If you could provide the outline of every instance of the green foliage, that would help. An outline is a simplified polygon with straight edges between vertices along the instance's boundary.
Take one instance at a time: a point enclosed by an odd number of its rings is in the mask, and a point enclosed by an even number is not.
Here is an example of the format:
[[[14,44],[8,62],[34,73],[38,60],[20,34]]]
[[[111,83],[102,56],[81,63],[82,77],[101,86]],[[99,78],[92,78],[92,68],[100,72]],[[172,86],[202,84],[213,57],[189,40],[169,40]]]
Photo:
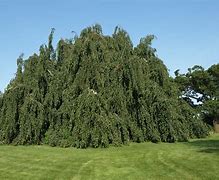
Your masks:
[[[202,67],[197,65],[192,68],[188,69],[188,72],[185,74],[179,74],[179,71],[176,71],[176,75],[175,82],[179,85],[182,97],[191,105],[196,109],[199,111],[197,113],[201,114],[204,119],[208,124],[213,125],[213,121],[218,121],[219,119],[219,64],[215,64],[210,67],[210,68],[206,70]],[[194,98],[198,103],[199,101],[199,104],[195,104]]]
[[[55,51],[52,44],[54,29],[52,29],[49,39],[48,46],[41,46],[39,55],[35,54],[24,61],[21,56],[18,60],[18,68],[16,76],[11,82],[3,95],[0,99],[1,110],[0,115],[0,141],[4,143],[27,144],[39,144],[44,143],[53,146],[58,146],[67,147],[72,146],[80,148],[93,147],[107,147],[111,144],[118,146],[122,144],[126,144],[131,141],[138,142],[148,141],[157,142],[161,141],[166,142],[184,141],[189,138],[206,136],[209,132],[203,123],[195,114],[192,108],[186,104],[186,102],[178,98],[178,90],[175,82],[170,78],[166,67],[160,59],[155,56],[155,49],[150,46],[154,37],[151,35],[141,39],[140,43],[134,48],[129,36],[127,32],[117,26],[112,36],[103,36],[101,25],[94,25],[83,30],[78,38],[71,40],[60,40]]]

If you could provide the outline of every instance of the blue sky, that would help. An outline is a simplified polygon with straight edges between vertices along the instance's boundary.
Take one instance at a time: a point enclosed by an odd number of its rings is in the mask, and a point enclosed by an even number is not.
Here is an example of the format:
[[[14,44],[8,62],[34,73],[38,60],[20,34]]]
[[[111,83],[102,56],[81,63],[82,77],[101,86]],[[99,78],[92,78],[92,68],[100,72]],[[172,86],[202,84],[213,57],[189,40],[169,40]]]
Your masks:
[[[169,69],[171,75],[177,69],[181,69],[182,73],[186,71],[188,67],[198,64],[206,68],[215,63],[219,63],[219,0],[121,0],[78,0],[80,1],[67,0],[0,0],[0,90],[3,91],[6,86],[13,77],[16,71],[16,59],[21,53],[25,53],[25,58],[38,51],[40,45],[47,42],[48,35],[53,27],[56,29],[55,34],[55,43],[61,38],[68,38],[72,37],[71,31],[74,30],[79,34],[82,29],[93,24],[97,23],[101,24],[105,34],[112,34],[115,27],[118,25],[124,28],[129,34],[135,45],[137,44],[140,38],[148,34],[154,34],[157,38],[152,45],[157,49],[157,55],[162,59]]]

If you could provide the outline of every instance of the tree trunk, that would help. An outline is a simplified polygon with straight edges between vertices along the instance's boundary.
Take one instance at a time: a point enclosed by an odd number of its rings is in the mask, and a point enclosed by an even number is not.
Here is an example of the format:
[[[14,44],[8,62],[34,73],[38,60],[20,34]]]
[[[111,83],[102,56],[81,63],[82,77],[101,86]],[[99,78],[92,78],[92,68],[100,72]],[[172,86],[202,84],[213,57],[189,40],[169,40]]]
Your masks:
[[[218,119],[214,119],[213,123],[215,132],[218,133],[219,133],[219,120]]]

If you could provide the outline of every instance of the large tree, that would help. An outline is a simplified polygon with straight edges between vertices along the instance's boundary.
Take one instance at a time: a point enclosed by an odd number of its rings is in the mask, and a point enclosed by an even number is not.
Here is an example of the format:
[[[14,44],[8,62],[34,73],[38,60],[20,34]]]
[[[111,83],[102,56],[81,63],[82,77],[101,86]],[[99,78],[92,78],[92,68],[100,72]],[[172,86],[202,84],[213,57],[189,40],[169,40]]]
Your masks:
[[[18,70],[16,76],[11,82],[5,92],[2,99],[3,102],[0,114],[0,141],[4,143],[25,144],[38,144],[45,143],[54,146],[63,146],[61,147],[73,146],[81,148],[92,147],[106,147],[110,144],[116,145],[125,144],[130,141],[139,142],[148,141],[157,142],[161,141],[166,142],[184,141],[193,137],[202,137],[207,135],[208,131],[205,125],[195,114],[192,108],[183,100],[178,98],[178,94],[177,87],[174,81],[170,78],[166,67],[163,63],[155,54],[155,49],[150,46],[154,37],[151,35],[141,39],[138,45],[134,47],[127,32],[117,26],[112,36],[103,36],[101,25],[95,25],[85,29],[81,32],[80,36],[70,40],[59,40],[56,50],[52,47],[54,28],[51,32],[48,45],[44,45],[40,47],[39,55],[35,54],[25,60],[20,57],[18,63]]]

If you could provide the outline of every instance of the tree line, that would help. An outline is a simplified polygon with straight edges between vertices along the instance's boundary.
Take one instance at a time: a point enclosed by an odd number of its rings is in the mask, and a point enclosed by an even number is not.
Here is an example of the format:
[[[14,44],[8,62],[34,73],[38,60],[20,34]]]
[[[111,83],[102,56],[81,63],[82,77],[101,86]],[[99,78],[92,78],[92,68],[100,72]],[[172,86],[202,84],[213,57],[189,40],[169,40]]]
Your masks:
[[[167,69],[163,62],[155,54],[156,50],[151,46],[154,36],[150,35],[140,39],[139,43],[135,48],[126,30],[116,27],[112,36],[107,36],[102,33],[102,27],[97,24],[81,31],[80,35],[73,38],[59,41],[55,49],[52,44],[54,29],[50,33],[47,44],[40,47],[38,54],[34,54],[24,61],[23,54],[17,60],[17,70],[16,75],[8,85],[4,93],[0,95],[0,144],[47,144],[53,146],[85,148],[90,147],[107,147],[111,144],[117,146],[131,142],[142,142],[146,141],[159,142],[165,142],[186,141],[190,138],[206,137],[211,129],[210,125],[212,121],[218,118],[218,85],[219,65],[214,65],[207,70],[197,66],[189,70],[188,74],[181,74],[176,70],[176,78],[170,77]],[[191,98],[195,98],[203,103],[200,105],[196,105]]]

